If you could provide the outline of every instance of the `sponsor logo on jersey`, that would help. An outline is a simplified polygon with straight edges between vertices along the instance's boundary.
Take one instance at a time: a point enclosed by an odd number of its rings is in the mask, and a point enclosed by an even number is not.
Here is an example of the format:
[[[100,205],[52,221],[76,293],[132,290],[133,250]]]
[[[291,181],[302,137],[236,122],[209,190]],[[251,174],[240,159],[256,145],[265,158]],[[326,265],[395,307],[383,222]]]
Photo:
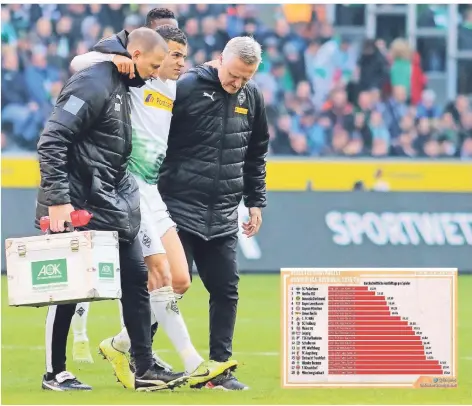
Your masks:
[[[162,109],[171,112],[173,108],[173,102],[171,99],[160,93],[155,91],[145,90],[144,95],[144,104],[151,107],[156,108]]]

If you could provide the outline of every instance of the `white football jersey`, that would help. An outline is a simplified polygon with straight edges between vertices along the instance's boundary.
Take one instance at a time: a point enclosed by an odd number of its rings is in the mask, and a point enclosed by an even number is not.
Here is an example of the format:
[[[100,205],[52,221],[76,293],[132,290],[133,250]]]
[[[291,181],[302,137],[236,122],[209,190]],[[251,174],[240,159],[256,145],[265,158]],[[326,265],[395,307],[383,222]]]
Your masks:
[[[132,145],[133,143],[131,158],[129,164],[129,169],[134,175],[138,176],[148,183],[156,184],[158,177],[160,167],[165,157],[172,115],[173,106],[176,96],[176,82],[169,80],[165,82],[158,78],[153,80],[147,81],[143,87],[139,88],[130,87],[131,111],[131,119],[133,131]]]

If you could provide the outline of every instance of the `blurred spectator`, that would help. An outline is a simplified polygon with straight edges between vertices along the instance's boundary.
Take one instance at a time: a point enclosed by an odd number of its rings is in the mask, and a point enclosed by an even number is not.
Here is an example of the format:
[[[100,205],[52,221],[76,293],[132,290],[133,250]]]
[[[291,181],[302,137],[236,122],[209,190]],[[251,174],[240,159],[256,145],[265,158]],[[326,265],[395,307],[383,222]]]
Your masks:
[[[352,135],[357,140],[362,140],[362,148],[371,149],[372,145],[372,134],[369,127],[368,116],[363,112],[357,112],[354,117],[354,127]]]
[[[53,36],[53,32],[52,25],[51,21],[43,17],[36,22],[36,26],[35,30],[31,32],[30,37],[30,42],[33,47],[38,45],[42,45],[46,48],[51,44],[56,42],[55,36]]]
[[[407,93],[405,86],[395,86],[393,88],[392,95],[385,103],[381,108],[383,115],[384,121],[391,135],[391,138],[394,139],[398,137],[401,131],[400,123],[403,117],[408,114]]]
[[[374,138],[371,153],[372,156],[377,157],[385,157],[389,155],[389,147],[387,142],[382,138]]]
[[[360,58],[358,63],[359,69],[359,90],[362,91],[374,88],[382,89],[388,79],[388,64],[385,58],[382,54],[373,40],[367,39],[369,40],[364,41]]]
[[[438,141],[434,139],[431,139],[425,143],[424,148],[424,153],[426,157],[431,158],[435,158],[439,157],[440,153],[440,150]]]
[[[398,139],[398,143],[392,147],[392,151],[394,156],[403,157],[415,157],[417,154],[417,152],[413,146],[414,137],[411,132],[404,132],[399,135]]]
[[[294,43],[290,42],[284,46],[283,51],[286,57],[287,61],[287,67],[290,74],[294,81],[295,85],[299,84],[301,82],[306,80],[305,62],[304,61],[303,54],[299,52],[297,47]],[[308,86],[309,86],[309,82],[305,82]]]
[[[331,37],[332,33],[329,25],[324,25],[324,29],[320,34],[322,35],[318,41],[311,43],[305,55],[306,67],[306,72],[307,76],[310,81],[315,93],[314,97],[314,101],[317,108],[321,107],[332,89],[336,71],[338,70],[339,52],[339,46],[335,39]]]
[[[326,5],[205,4],[159,5],[173,11],[189,39],[189,54],[185,69],[218,57],[226,42],[235,35],[253,35],[263,46],[263,60],[255,78],[264,95],[270,131],[270,154],[296,156],[341,156],[360,157],[369,155],[377,157],[392,155],[407,157],[424,156],[437,158],[454,156],[470,159],[472,128],[472,114],[467,97],[461,95],[444,107],[431,89],[425,90],[426,81],[419,55],[404,39],[399,38],[388,44],[382,38],[368,39],[342,35],[328,22]],[[2,37],[2,149],[34,151],[38,136],[63,84],[71,75],[69,64],[74,55],[85,53],[99,40],[123,29],[130,31],[144,24],[148,12],[154,8],[152,4],[8,4],[1,7]],[[443,29],[447,27],[443,6],[427,6],[418,9],[422,26]],[[351,25],[364,25],[364,5],[336,5],[336,14]],[[459,48],[471,50],[472,12],[470,6],[465,12],[459,31]],[[426,55],[418,44],[418,49],[431,65],[431,52]]]
[[[371,150],[374,151],[374,144],[377,151],[384,150],[379,147],[385,145],[385,150],[386,152],[381,155],[387,155],[390,144],[390,133],[384,123],[382,115],[379,111],[373,111],[370,117],[369,125],[369,129],[372,136],[372,141],[373,145]],[[383,142],[375,142],[380,139]],[[379,152],[376,153],[379,154]]]
[[[467,112],[461,116],[460,126],[461,130],[461,142],[462,142],[468,137],[472,137],[472,112]]]
[[[410,96],[410,102],[412,105],[416,105],[420,102],[423,91],[427,83],[427,78],[421,67],[421,60],[420,56],[418,52],[414,52],[412,59],[412,70],[410,84],[411,91]]]
[[[15,45],[17,40],[17,35],[14,27],[11,21],[10,12],[6,7],[2,7],[1,12],[1,35],[2,43],[13,45]]]
[[[392,42],[390,51],[391,53],[392,63],[390,73],[391,83],[392,87],[401,86],[406,90],[406,100],[410,98],[411,92],[411,81],[413,69],[412,60],[412,51],[407,41],[401,38],[398,38]]]
[[[50,92],[52,83],[59,80],[59,72],[47,63],[47,50],[43,46],[39,45],[33,48],[31,55],[30,65],[25,68],[26,87],[32,101],[36,102],[45,119],[49,115],[52,107],[50,101]]]
[[[472,160],[472,137],[469,137],[464,140],[460,153],[460,155],[461,159],[466,160]]]
[[[342,89],[337,89],[332,92],[330,99],[327,102],[324,107],[324,115],[330,119],[331,125],[336,126],[340,126],[349,131],[352,131],[354,127],[354,122],[353,107],[348,103],[346,90]]]
[[[2,145],[7,146],[6,136],[4,135],[3,130],[6,126],[10,126],[12,135],[20,145],[30,149],[34,147],[43,118],[40,111],[40,107],[38,103],[31,100],[26,83],[25,76],[19,69],[18,57],[15,51],[11,48],[4,47],[3,51],[2,68],[2,96],[1,100],[2,112]]]
[[[422,92],[421,100],[417,107],[417,115],[416,113],[417,118],[424,118],[435,119],[439,118],[441,114],[441,110],[439,106],[435,104],[436,96],[433,90],[427,89]]]
[[[337,125],[334,126],[330,148],[329,155],[340,156],[344,156],[344,151],[350,140],[349,133],[341,126]]]
[[[454,101],[449,103],[446,107],[446,112],[447,112],[451,113],[456,123],[460,122],[462,116],[470,111],[469,99],[464,95],[458,95]]]
[[[420,156],[425,156],[425,145],[432,137],[432,133],[433,133],[432,129],[431,122],[427,117],[423,117],[419,119],[417,127],[417,137],[414,142],[414,147],[418,152]]]
[[[131,14],[126,17],[124,21],[123,27],[126,31],[130,32],[137,28],[143,26],[145,22],[143,17],[136,14]],[[90,23],[93,27],[95,31],[96,29],[94,24],[96,20],[97,19],[93,19]],[[85,33],[84,32],[84,23],[82,23],[83,37],[85,38],[87,34]],[[87,40],[86,42],[90,49],[91,47],[91,45],[90,47]],[[97,35],[92,35],[95,36]],[[95,43],[97,42],[96,40]]]
[[[458,126],[455,121],[451,113],[445,113],[441,118],[438,125],[438,130],[435,138],[439,141],[439,140],[443,140],[440,142],[444,143],[448,142],[448,145],[450,149],[454,148],[454,151],[447,155],[453,155],[456,149],[456,147],[459,143],[459,135]],[[450,142],[451,146],[449,146]]]
[[[277,122],[277,126],[274,132],[274,136],[271,141],[270,145],[271,149],[274,154],[287,155],[297,155],[297,151],[293,148],[292,144],[291,133],[290,135],[291,127],[291,119],[289,115],[283,115],[278,118]]]

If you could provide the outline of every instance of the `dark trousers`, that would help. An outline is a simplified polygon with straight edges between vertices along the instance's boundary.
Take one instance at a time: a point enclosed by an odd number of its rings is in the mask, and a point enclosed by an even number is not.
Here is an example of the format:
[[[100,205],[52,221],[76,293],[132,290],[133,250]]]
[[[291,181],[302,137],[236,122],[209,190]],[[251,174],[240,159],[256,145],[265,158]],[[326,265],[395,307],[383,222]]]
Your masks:
[[[149,295],[147,287],[148,273],[144,262],[142,250],[138,238],[131,244],[120,243],[120,268],[122,295],[123,318],[132,344],[137,365],[137,374],[141,375],[152,366],[151,334],[150,329],[150,310]],[[46,365],[49,379],[61,372],[66,370],[66,344],[72,318],[77,304],[66,304],[49,306],[46,322]]]
[[[221,362],[228,360],[232,355],[232,344],[236,318],[238,298],[238,287],[239,277],[237,265],[236,253],[238,238],[236,234],[207,241],[193,234],[180,230],[179,236],[183,245],[190,271],[194,261],[203,283],[210,296],[209,302],[210,346],[210,360]]]

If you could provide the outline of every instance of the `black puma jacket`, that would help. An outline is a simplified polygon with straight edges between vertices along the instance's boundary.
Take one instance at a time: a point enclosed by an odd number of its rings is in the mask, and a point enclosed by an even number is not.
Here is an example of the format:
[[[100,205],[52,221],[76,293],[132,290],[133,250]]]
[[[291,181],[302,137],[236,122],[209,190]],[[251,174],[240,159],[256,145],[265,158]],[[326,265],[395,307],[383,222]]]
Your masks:
[[[70,203],[77,209],[85,209],[94,215],[86,229],[117,231],[121,241],[132,242],[140,229],[140,200],[138,187],[134,179],[127,170],[128,162],[131,152],[131,138],[130,103],[128,99],[128,83],[126,78],[120,74],[112,62],[103,62],[74,74],[65,85],[58,98],[54,110],[46,124],[38,143],[38,150],[41,178],[37,202],[36,225],[38,227],[40,217],[47,215],[49,206]],[[100,45],[111,53],[119,53],[130,57],[113,40]],[[145,84],[140,78],[132,84],[137,87]]]
[[[262,94],[252,80],[238,94],[230,95],[222,88],[215,68],[204,65],[192,69],[181,77],[177,83],[177,93],[169,136],[167,156],[161,168],[158,187],[172,217],[179,228],[195,234],[206,240],[232,234],[238,232],[238,206],[243,198],[246,207],[266,207],[266,158],[269,138],[267,122]]]

